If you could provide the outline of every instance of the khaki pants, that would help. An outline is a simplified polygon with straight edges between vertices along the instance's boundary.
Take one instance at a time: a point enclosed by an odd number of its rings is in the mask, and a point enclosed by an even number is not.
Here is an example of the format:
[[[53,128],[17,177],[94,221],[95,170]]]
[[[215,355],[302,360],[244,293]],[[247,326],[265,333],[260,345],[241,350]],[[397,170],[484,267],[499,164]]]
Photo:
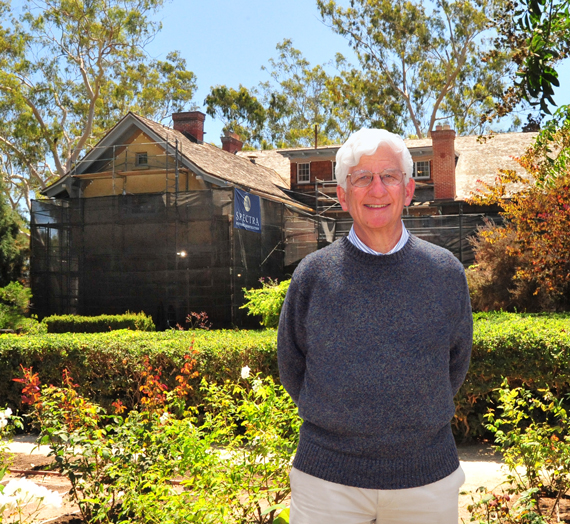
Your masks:
[[[454,473],[434,483],[414,488],[394,490],[377,490],[352,487],[326,481],[307,474],[293,468],[290,474],[290,478],[292,494],[290,516],[290,524],[458,524],[458,501],[459,489],[466,479],[461,466]]]

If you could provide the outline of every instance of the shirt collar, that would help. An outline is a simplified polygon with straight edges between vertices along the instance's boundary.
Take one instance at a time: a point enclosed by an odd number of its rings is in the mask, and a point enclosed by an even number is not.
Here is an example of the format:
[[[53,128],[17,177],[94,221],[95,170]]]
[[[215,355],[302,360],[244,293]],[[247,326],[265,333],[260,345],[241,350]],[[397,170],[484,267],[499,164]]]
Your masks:
[[[355,247],[364,252],[369,254],[376,255],[389,255],[395,253],[400,250],[404,247],[409,237],[409,233],[406,228],[402,220],[402,233],[400,238],[397,244],[388,253],[384,253],[378,252],[372,249],[362,242],[357,235],[354,230],[354,226],[352,226],[348,235],[348,239]]]

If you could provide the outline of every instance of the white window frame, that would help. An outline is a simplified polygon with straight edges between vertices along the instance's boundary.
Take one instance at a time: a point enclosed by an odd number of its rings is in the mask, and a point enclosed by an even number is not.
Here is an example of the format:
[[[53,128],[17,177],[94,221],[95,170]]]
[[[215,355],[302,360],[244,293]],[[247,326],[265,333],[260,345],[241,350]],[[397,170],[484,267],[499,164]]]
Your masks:
[[[428,160],[424,160],[420,161],[414,161],[412,177],[414,179],[430,179],[431,177],[431,162]],[[424,175],[418,176],[417,171],[418,173],[418,164],[424,164],[424,165],[422,170],[424,174],[426,172],[426,166],[427,168],[427,175],[423,174]]]
[[[137,152],[135,158],[135,166],[138,167],[142,167],[147,168],[149,167],[148,156],[148,152],[144,151],[142,152]],[[141,158],[145,158],[145,162],[141,162]]]
[[[332,180],[336,180],[336,173],[335,175],[336,167],[336,161],[331,161],[332,167]]]
[[[297,184],[309,184],[311,180],[310,181],[311,172],[310,168],[311,166],[310,161],[306,163],[297,163]],[[306,170],[306,172],[301,172]],[[303,179],[300,177],[303,176]]]

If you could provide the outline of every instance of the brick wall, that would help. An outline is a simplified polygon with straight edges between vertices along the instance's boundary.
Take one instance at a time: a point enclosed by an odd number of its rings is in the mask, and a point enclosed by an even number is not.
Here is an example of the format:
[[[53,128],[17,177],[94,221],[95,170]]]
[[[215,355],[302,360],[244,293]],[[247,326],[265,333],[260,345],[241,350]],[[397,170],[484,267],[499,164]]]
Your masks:
[[[455,131],[446,126],[436,126],[436,130],[431,132],[433,148],[432,173],[431,174],[434,185],[434,198],[437,200],[451,200],[455,198],[455,152],[454,147]]]
[[[310,183],[306,183],[298,184],[297,179],[297,162],[295,162],[291,162],[291,189],[295,191],[304,192],[314,192],[314,184],[316,179],[328,181],[333,180],[332,169],[332,161],[328,160],[322,161],[314,161],[310,162]],[[298,162],[299,163],[306,163],[304,162]]]

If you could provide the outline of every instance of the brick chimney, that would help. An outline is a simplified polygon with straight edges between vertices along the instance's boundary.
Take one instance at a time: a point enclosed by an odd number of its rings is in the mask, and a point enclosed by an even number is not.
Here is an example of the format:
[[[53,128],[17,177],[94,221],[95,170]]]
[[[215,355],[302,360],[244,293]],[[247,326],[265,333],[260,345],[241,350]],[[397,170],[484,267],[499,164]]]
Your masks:
[[[229,131],[226,135],[221,137],[222,145],[222,150],[229,152],[230,154],[234,154],[239,151],[241,151],[243,146],[243,142],[239,138],[238,134]]]
[[[199,111],[192,111],[188,112],[172,113],[173,124],[173,128],[178,131],[181,132],[191,140],[199,143],[203,142],[204,136],[204,123],[206,115]]]
[[[436,130],[431,132],[433,151],[432,177],[434,184],[434,196],[435,200],[454,200],[456,195],[455,176],[455,151],[454,147],[455,131],[450,129],[449,125],[437,125]]]

